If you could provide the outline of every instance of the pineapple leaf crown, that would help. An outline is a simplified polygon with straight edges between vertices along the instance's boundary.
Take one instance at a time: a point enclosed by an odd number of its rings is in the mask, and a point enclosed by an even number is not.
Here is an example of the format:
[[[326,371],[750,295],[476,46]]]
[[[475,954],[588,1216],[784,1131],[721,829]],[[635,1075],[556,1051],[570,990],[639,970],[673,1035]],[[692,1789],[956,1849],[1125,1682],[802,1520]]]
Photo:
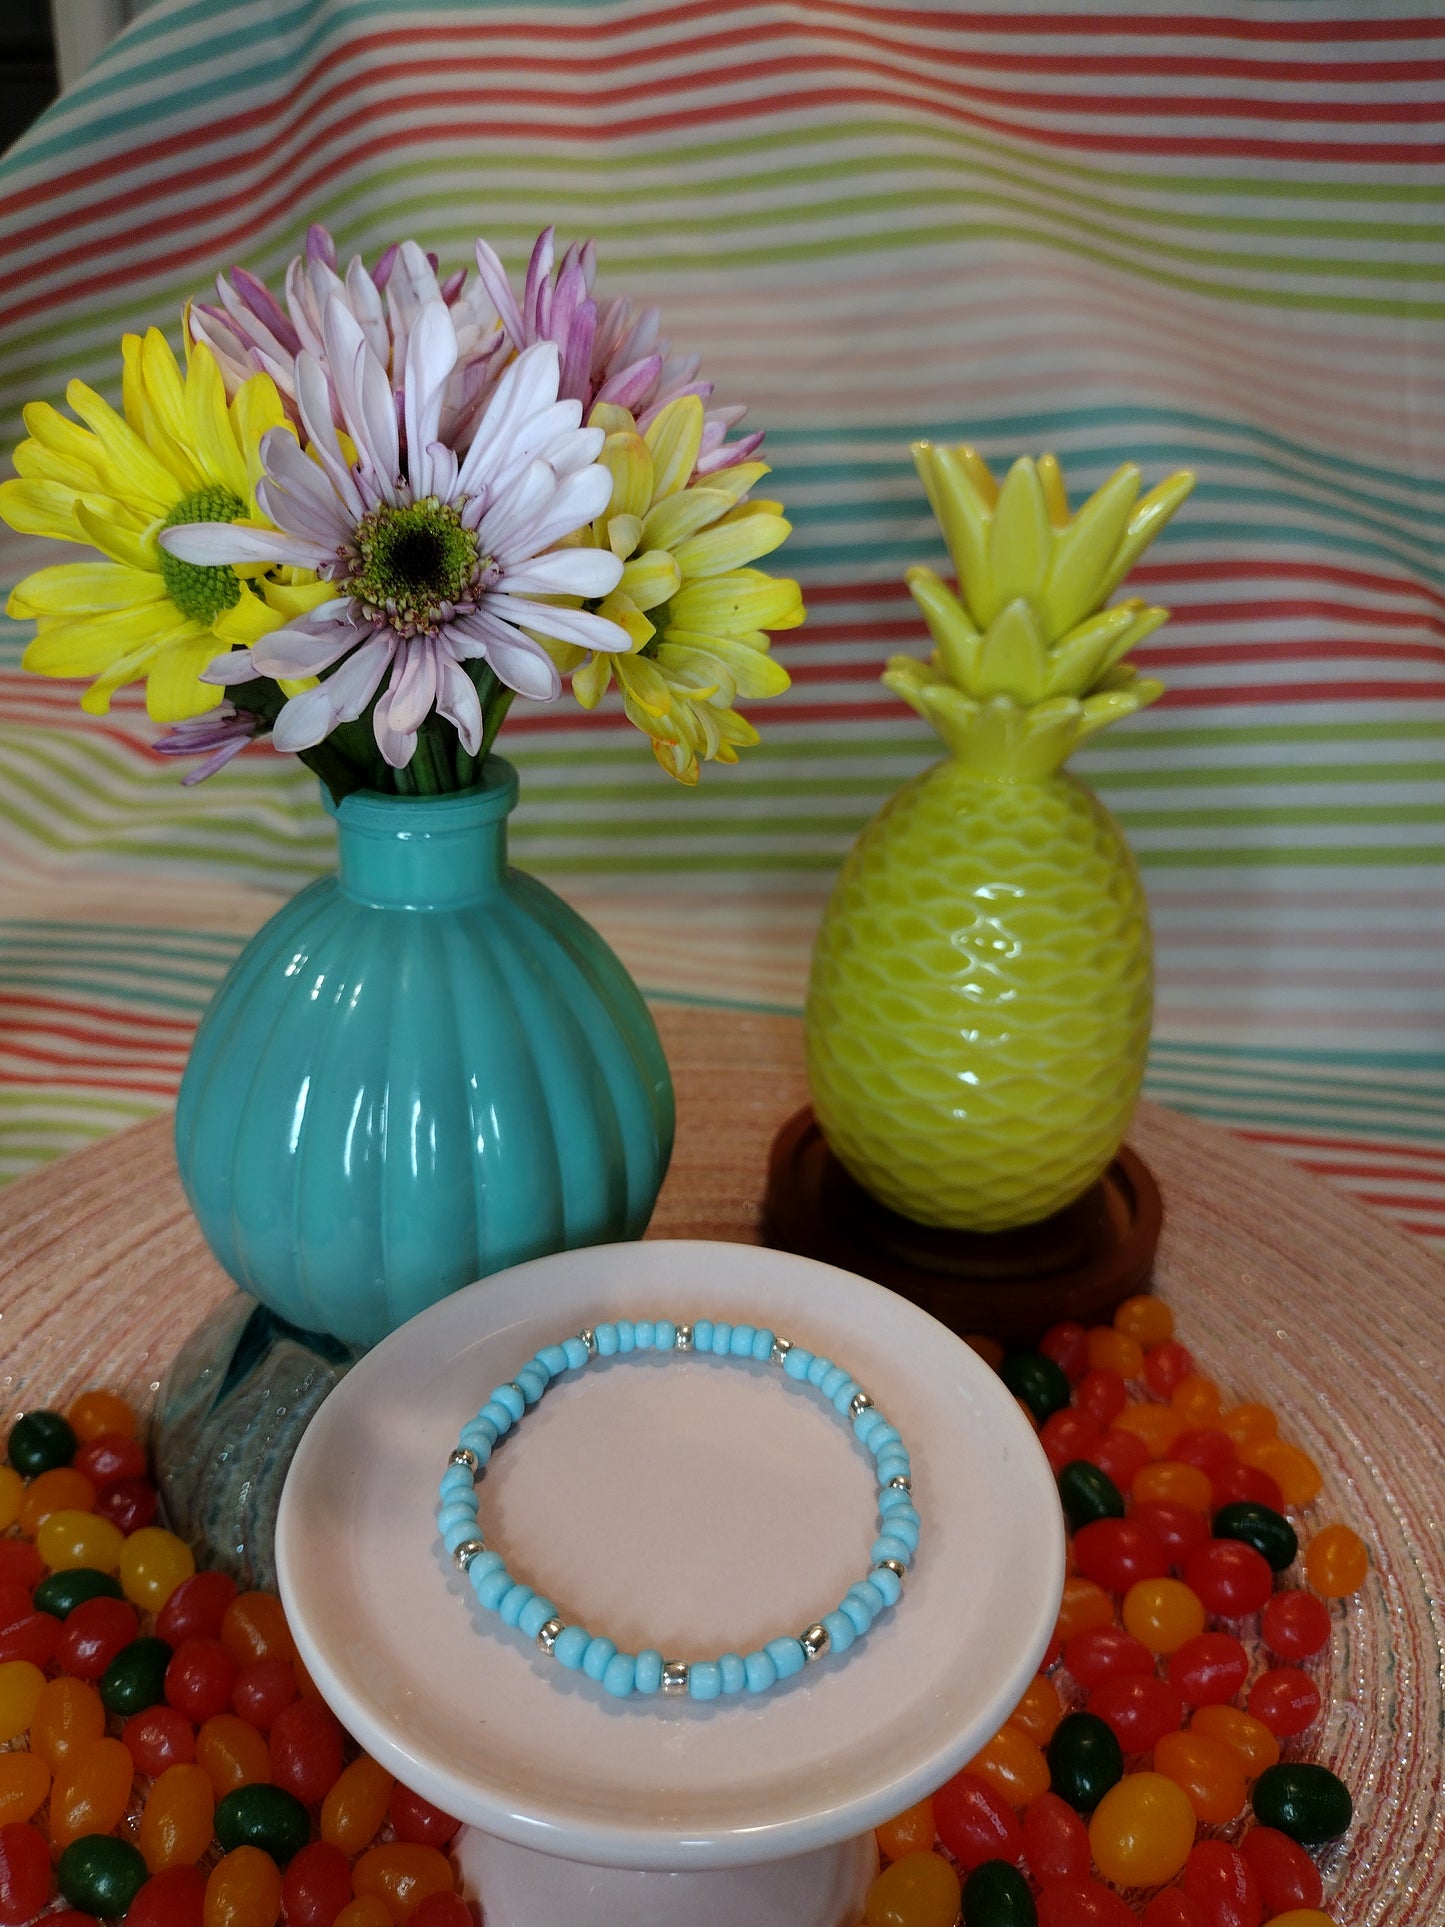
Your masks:
[[[929,663],[903,656],[891,658],[881,680],[932,724],[952,752],[981,773],[1014,780],[1038,779],[1056,770],[1085,737],[1159,698],[1164,687],[1123,660],[1131,649],[1166,621],[1169,611],[1136,598],[1104,606],[1156,534],[1190,493],[1196,477],[1182,470],[1140,497],[1140,470],[1126,463],[1073,514],[1055,456],[1015,461],[1001,487],[974,449],[917,442],[910,451],[957,573],[957,594],[929,568],[912,567],[905,578],[936,645]]]

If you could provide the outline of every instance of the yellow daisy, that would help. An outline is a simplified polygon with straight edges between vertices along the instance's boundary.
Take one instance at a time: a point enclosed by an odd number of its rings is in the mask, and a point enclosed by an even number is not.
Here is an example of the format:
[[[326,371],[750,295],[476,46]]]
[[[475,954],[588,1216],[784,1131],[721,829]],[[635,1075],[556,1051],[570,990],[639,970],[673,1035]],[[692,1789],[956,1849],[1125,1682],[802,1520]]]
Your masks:
[[[104,715],[116,688],[144,678],[149,715],[169,724],[204,714],[222,701],[225,691],[198,679],[216,655],[330,596],[332,588],[297,573],[190,565],[167,554],[156,541],[161,529],[188,522],[258,520],[254,486],[262,476],[257,445],[270,427],[288,426],[276,387],[264,373],[247,380],[228,404],[219,368],[207,346],[193,346],[183,372],[164,337],[154,329],[123,340],[123,416],[83,382],[71,381],[66,398],[84,427],[42,402],[28,406],[24,418],[30,437],[13,456],[18,477],[0,484],[0,516],[15,529],[93,546],[108,560],[47,567],[21,580],[9,598],[8,614],[37,621],[39,631],[22,658],[25,668],[53,677],[94,679],[80,701],[83,710]]]
[[[742,463],[692,480],[704,431],[704,408],[697,396],[683,396],[665,406],[642,435],[627,409],[598,403],[588,419],[608,432],[601,459],[615,483],[609,508],[577,539],[612,551],[625,562],[621,582],[596,608],[633,638],[629,654],[607,654],[558,645],[552,651],[581,705],[593,709],[615,676],[628,718],[648,736],[659,764],[683,784],[696,784],[701,761],[737,762],[739,748],[757,743],[757,730],[733,709],[735,701],[777,696],[791,685],[787,673],[771,656],[768,631],[792,629],[805,620],[799,585],[749,566],[778,547],[791,531],[778,503],[744,499],[770,468],[762,462]]]

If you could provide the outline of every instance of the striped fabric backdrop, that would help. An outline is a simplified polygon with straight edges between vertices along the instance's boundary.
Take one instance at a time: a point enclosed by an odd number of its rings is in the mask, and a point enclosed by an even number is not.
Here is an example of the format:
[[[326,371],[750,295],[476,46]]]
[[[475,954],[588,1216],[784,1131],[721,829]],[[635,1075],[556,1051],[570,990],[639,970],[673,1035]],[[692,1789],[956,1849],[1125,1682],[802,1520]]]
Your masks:
[[[1445,1239],[1445,628],[1445,124],[1445,22],[1434,0],[1188,0],[1165,11],[763,0],[481,0],[423,7],[355,0],[161,0],[0,164],[0,436],[12,446],[27,398],[59,399],[72,373],[115,396],[123,330],[177,323],[181,301],[232,261],[277,277],[313,217],[366,256],[410,233],[458,267],[483,231],[516,268],[543,224],[599,239],[602,288],[661,302],[668,330],[762,426],[796,532],[781,558],[804,581],[811,621],[778,645],[794,688],[755,714],[764,744],[690,794],[673,788],[617,713],[517,707],[503,743],[524,773],[513,851],[592,915],[651,993],[795,1009],[827,881],[862,821],[934,752],[932,738],[876,681],[886,654],[925,643],[900,574],[942,553],[906,453],[910,437],[970,438],[996,461],[1053,447],[1080,490],[1132,455],[1150,480],[1189,465],[1201,484],[1134,582],[1176,613],[1139,655],[1169,695],[1075,761],[1124,824],[1148,877],[1160,955],[1153,1095],[1239,1129],[1349,1187],[1421,1234]],[[330,836],[307,775],[262,746],[200,789],[181,791],[131,696],[102,724],[80,717],[74,688],[21,674],[24,629],[0,629],[0,891],[0,1177],[169,1103],[200,1008],[246,933],[329,860]],[[4,582],[45,559],[44,546],[6,537]]]

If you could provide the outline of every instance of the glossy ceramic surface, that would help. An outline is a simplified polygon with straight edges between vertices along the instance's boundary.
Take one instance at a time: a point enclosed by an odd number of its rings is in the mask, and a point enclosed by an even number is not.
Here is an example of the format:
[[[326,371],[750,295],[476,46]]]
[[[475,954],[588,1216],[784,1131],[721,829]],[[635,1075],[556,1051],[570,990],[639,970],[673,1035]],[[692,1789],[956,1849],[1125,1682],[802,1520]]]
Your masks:
[[[281,1589],[302,1652],[322,1691],[362,1746],[429,1798],[496,1837],[576,1861],[641,1869],[710,1868],[784,1859],[854,1838],[945,1780],[997,1727],[1015,1703],[1049,1637],[1063,1580],[1063,1536],[1054,1482],[1032,1432],[999,1381],[966,1345],[907,1302],[852,1274],[758,1247],[663,1241],[561,1254],[482,1282],[434,1306],[363,1357],[321,1408],[300,1446],[283,1495],[276,1542]],[[543,1343],[605,1316],[649,1314],[757,1320],[848,1365],[906,1433],[925,1536],[902,1603],[847,1654],[758,1699],[698,1702],[614,1701],[582,1676],[567,1674],[477,1606],[435,1539],[436,1483],[461,1423]],[[595,1364],[575,1383],[557,1387],[494,1458],[483,1485],[483,1525],[512,1568],[631,1650],[654,1641],[682,1657],[750,1648],[781,1631],[799,1630],[842,1595],[873,1532],[873,1494],[866,1455],[829,1410],[770,1366],[726,1364],[693,1355]]]
[[[674,1129],[671,1082],[654,1026],[636,987],[601,938],[550,890],[506,865],[506,817],[517,797],[515,771],[494,757],[474,790],[430,799],[352,795],[339,806],[340,872],[307,888],[250,940],[202,1020],[178,1097],[175,1140],[182,1180],[210,1247],[229,1275],[285,1320],[367,1346],[434,1300],[478,1277],[546,1251],[641,1235],[665,1172]]]

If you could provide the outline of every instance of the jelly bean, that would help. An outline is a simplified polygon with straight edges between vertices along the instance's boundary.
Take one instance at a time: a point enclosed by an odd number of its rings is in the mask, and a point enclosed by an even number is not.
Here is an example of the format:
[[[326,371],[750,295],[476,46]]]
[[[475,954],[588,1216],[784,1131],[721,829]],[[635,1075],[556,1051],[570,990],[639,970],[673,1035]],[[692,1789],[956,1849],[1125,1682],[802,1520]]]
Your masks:
[[[1088,1690],[1108,1679],[1128,1675],[1153,1675],[1155,1668],[1154,1656],[1133,1635],[1118,1627],[1105,1626],[1087,1629],[1070,1640],[1063,1652],[1064,1665],[1077,1682]]]
[[[90,1834],[73,1841],[61,1855],[56,1873],[62,1895],[82,1913],[109,1918],[125,1914],[147,1877],[143,1857],[131,1843],[105,1834]]]
[[[906,1809],[874,1830],[881,1855],[889,1859],[898,1859],[909,1853],[931,1851],[935,1843],[936,1835],[932,1798],[925,1798]]]
[[[1247,1798],[1244,1773],[1234,1752],[1198,1729],[1164,1734],[1153,1749],[1153,1769],[1176,1783],[1183,1790],[1198,1818],[1208,1825],[1222,1826],[1242,1812]]]
[[[185,1541],[163,1528],[148,1526],[131,1533],[125,1540],[119,1563],[119,1575],[125,1596],[144,1611],[159,1613],[176,1588],[195,1573],[195,1558]]]
[[[1194,1374],[1194,1361],[1187,1349],[1176,1341],[1169,1339],[1147,1348],[1142,1374],[1146,1384],[1158,1397],[1168,1399],[1179,1384]]]
[[[438,1892],[425,1896],[411,1914],[410,1927],[476,1927],[471,1911],[459,1894]]]
[[[1345,1525],[1337,1524],[1324,1527],[1311,1540],[1305,1555],[1305,1570],[1308,1583],[1315,1592],[1328,1599],[1344,1597],[1358,1589],[1368,1573],[1369,1558],[1364,1543],[1354,1531]]]
[[[1180,1883],[1184,1893],[1196,1904],[1203,1927],[1259,1927],[1263,1909],[1257,1882],[1250,1866],[1235,1848],[1218,1838],[1197,1842],[1187,1858]]]
[[[121,1739],[131,1753],[138,1772],[155,1779],[170,1766],[189,1763],[196,1758],[196,1734],[191,1722],[173,1708],[158,1704],[132,1716],[122,1726]]]
[[[253,1662],[237,1671],[231,1697],[232,1709],[260,1731],[269,1733],[277,1715],[300,1696],[296,1667],[292,1661],[283,1657],[274,1657]]]
[[[1137,1927],[1134,1915],[1118,1894],[1090,1879],[1058,1883],[1041,1891],[1037,1903],[1038,1927]]]
[[[1244,1502],[1225,1505],[1215,1512],[1211,1530],[1216,1539],[1244,1542],[1263,1557],[1274,1572],[1286,1569],[1297,1555],[1298,1541],[1294,1529],[1286,1519],[1273,1509],[1260,1504]]]
[[[1292,1909],[1288,1913],[1276,1916],[1268,1923],[1268,1927],[1339,1927],[1335,1917],[1328,1915],[1321,1910],[1313,1909]]]
[[[1076,1712],[1064,1717],[1046,1750],[1051,1790],[1081,1813],[1091,1812],[1108,1789],[1123,1775],[1123,1759],[1119,1741],[1108,1723],[1092,1712]]]
[[[1217,1426],[1222,1422],[1223,1408],[1218,1386],[1211,1379],[1195,1372],[1178,1381],[1169,1395],[1171,1405],[1192,1426]]]
[[[1095,1419],[1103,1427],[1108,1427],[1124,1409],[1128,1401],[1126,1383],[1116,1370],[1090,1367],[1079,1381],[1074,1393],[1075,1406]]]
[[[174,1866],[148,1879],[140,1889],[125,1917],[125,1927],[203,1927],[206,1876],[198,1866]]]
[[[985,1781],[1014,1808],[1025,1807],[1049,1786],[1049,1770],[1043,1753],[1025,1733],[1006,1724],[986,1744],[967,1765],[966,1772]]]
[[[0,1664],[26,1662],[43,1668],[55,1656],[61,1633],[61,1622],[49,1614],[12,1606],[6,1613],[0,1627]]]
[[[117,1570],[125,1540],[118,1526],[88,1510],[67,1509],[51,1513],[39,1528],[35,1541],[45,1564],[54,1569],[86,1567],[112,1573]]]
[[[101,1738],[105,1734],[106,1714],[100,1696],[91,1684],[73,1677],[62,1676],[46,1682],[36,1702],[30,1724],[30,1747],[52,1769],[57,1768],[76,1751]]]
[[[1277,1438],[1262,1440],[1241,1449],[1240,1456],[1244,1463],[1257,1467],[1275,1479],[1287,1504],[1292,1507],[1304,1507],[1317,1497],[1322,1485],[1322,1476],[1316,1463],[1299,1448]]]
[[[1086,1458],[1103,1436],[1101,1428],[1093,1418],[1070,1407],[1054,1413],[1045,1420],[1039,1431],[1039,1439],[1052,1470],[1056,1475],[1070,1462]]]
[[[1247,1711],[1279,1738],[1292,1737],[1306,1730],[1319,1714],[1321,1703],[1320,1689],[1310,1677],[1293,1666],[1266,1671],[1252,1683],[1247,1700]]]
[[[1264,1506],[1277,1513],[1283,1509],[1284,1501],[1279,1486],[1269,1475],[1256,1468],[1237,1462],[1226,1467],[1212,1478],[1213,1500],[1216,1510],[1235,1503]]]
[[[1239,1640],[1223,1632],[1204,1632],[1185,1642],[1169,1656],[1167,1671],[1170,1681],[1178,1686],[1187,1704],[1194,1707],[1228,1703],[1234,1700],[1244,1683],[1249,1671],[1249,1656]]]
[[[1108,1517],[1122,1518],[1125,1511],[1123,1497],[1111,1479],[1086,1459],[1069,1462],[1057,1475],[1056,1480],[1061,1503],[1071,1526],[1077,1530],[1090,1522]]]
[[[1280,1750],[1276,1738],[1262,1722],[1247,1712],[1230,1705],[1204,1705],[1195,1712],[1190,1723],[1191,1729],[1227,1746],[1239,1762],[1248,1781],[1278,1760]]]
[[[1273,1578],[1268,1560],[1252,1546],[1237,1539],[1209,1540],[1190,1555],[1185,1564],[1183,1579],[1209,1612],[1237,1619],[1256,1612],[1271,1598]]]
[[[143,1636],[132,1641],[118,1652],[107,1667],[99,1683],[100,1696],[108,1711],[122,1719],[164,1700],[166,1672],[172,1655],[169,1645],[154,1636]]]
[[[206,1771],[218,1800],[238,1788],[269,1783],[271,1773],[269,1749],[263,1736],[253,1727],[233,1714],[219,1714],[205,1722],[196,1735],[195,1758]]]
[[[27,1537],[37,1538],[44,1522],[57,1512],[70,1511],[87,1513],[93,1510],[97,1490],[91,1480],[68,1465],[43,1472],[29,1484],[20,1506],[17,1522]]]
[[[1201,1513],[1208,1513],[1213,1507],[1213,1487],[1208,1475],[1196,1468],[1170,1458],[1151,1463],[1140,1469],[1131,1484],[1130,1497],[1140,1503],[1164,1502],[1185,1505]]]
[[[1256,1826],[1245,1833],[1239,1843],[1239,1850],[1254,1874],[1266,1919],[1272,1921],[1276,1915],[1292,1909],[1319,1907],[1324,1885],[1315,1862],[1302,1846],[1287,1834],[1267,1826]]]
[[[149,1480],[126,1478],[106,1487],[98,1496],[95,1509],[98,1515],[112,1522],[126,1535],[133,1536],[143,1529],[151,1526],[159,1511],[159,1494]]]
[[[156,1633],[175,1648],[190,1637],[219,1638],[226,1610],[237,1595],[236,1583],[228,1575],[215,1571],[200,1571],[184,1581],[170,1594],[157,1616]]]
[[[354,1889],[358,1897],[370,1895],[380,1899],[402,1927],[423,1899],[432,1893],[453,1891],[456,1882],[450,1860],[437,1848],[420,1844],[395,1842],[369,1849],[357,1861],[352,1871]],[[937,1859],[938,1856],[908,1856],[894,1866],[904,1866],[913,1858]]]
[[[0,1541],[0,1584],[13,1584],[32,1589],[44,1577],[45,1565],[36,1547],[27,1540],[9,1539]]]
[[[1089,1693],[1088,1710],[1108,1724],[1126,1753],[1149,1752],[1161,1737],[1180,1728],[1185,1704],[1178,1688],[1166,1680],[1151,1676],[1127,1675],[1107,1679]]]
[[[1184,1430],[1175,1440],[1170,1456],[1173,1461],[1190,1465],[1203,1472],[1212,1480],[1227,1467],[1236,1462],[1235,1448],[1228,1436],[1221,1429],[1205,1427]]]
[[[6,1532],[16,1522],[25,1491],[25,1480],[12,1466],[4,1465],[0,1467],[0,1533]]]
[[[50,1895],[50,1853],[44,1836],[34,1827],[24,1823],[13,1822],[0,1826],[0,1927],[28,1927],[41,1913]]]
[[[1145,1441],[1116,1424],[1107,1431],[1099,1442],[1084,1455],[1122,1491],[1127,1491],[1150,1456]]]
[[[30,1589],[14,1583],[0,1582],[0,1629],[11,1627],[19,1621],[33,1614],[36,1609]]]
[[[1329,1610],[1320,1599],[1308,1592],[1291,1590],[1275,1593],[1261,1613],[1261,1633],[1267,1647],[1281,1658],[1295,1660],[1311,1657],[1325,1646],[1329,1639],[1331,1627]]]
[[[44,1674],[38,1665],[26,1660],[0,1661],[0,1743],[16,1739],[28,1730],[46,1683]]]
[[[1198,1510],[1168,1501],[1144,1502],[1132,1501],[1129,1517],[1147,1531],[1162,1545],[1172,1567],[1180,1569],[1191,1552],[1209,1537],[1207,1521]]]
[[[1174,1315],[1162,1300],[1151,1294],[1139,1294],[1124,1300],[1115,1310],[1113,1321],[1115,1329],[1128,1335],[1145,1348],[1155,1347],[1174,1336]]]
[[[1043,1746],[1053,1734],[1063,1714],[1063,1710],[1057,1690],[1051,1681],[1043,1676],[1035,1676],[1009,1717],[1008,1723],[1022,1731],[1038,1745]]]
[[[1060,1640],[1065,1643],[1077,1633],[1092,1627],[1111,1624],[1114,1617],[1114,1607],[1109,1595],[1093,1581],[1075,1576],[1065,1579],[1056,1625]]]
[[[1131,1404],[1118,1414],[1111,1427],[1111,1432],[1121,1432],[1137,1438],[1144,1448],[1146,1457],[1151,1461],[1167,1458],[1175,1441],[1186,1429],[1184,1420],[1169,1406],[1158,1404]]]
[[[953,1927],[961,1907],[961,1886],[955,1870],[937,1854],[929,1853],[905,1856],[880,1873],[868,1891],[865,1904],[866,1927]]]
[[[243,1844],[225,1853],[212,1869],[207,1881],[203,1917],[204,1927],[274,1927],[280,1916],[282,1897],[282,1876],[274,1861],[258,1847]]]
[[[104,1435],[135,1437],[140,1427],[135,1409],[123,1398],[110,1390],[95,1388],[80,1394],[67,1410],[66,1417],[77,1440],[86,1441]]]
[[[395,1782],[389,1801],[389,1817],[398,1839],[409,1843],[445,1847],[460,1830],[461,1822],[437,1807],[415,1792]]]
[[[1024,1839],[1022,1825],[1008,1801],[991,1783],[966,1770],[954,1776],[934,1795],[934,1821],[939,1841],[966,1872],[995,1859],[1017,1864],[1023,1853]]]
[[[274,1594],[254,1591],[238,1595],[227,1608],[222,1621],[220,1638],[237,1664],[243,1666],[259,1659],[295,1656],[295,1647],[280,1601]]]
[[[147,1470],[145,1450],[134,1437],[118,1434],[98,1434],[80,1444],[72,1463],[72,1469],[87,1478],[97,1493],[121,1479],[145,1477]]]
[[[169,1767],[150,1787],[140,1821],[138,1844],[151,1874],[173,1866],[194,1864],[206,1853],[211,1841],[215,1802],[210,1782],[203,1769],[194,1763]]]
[[[51,1574],[34,1589],[34,1608],[63,1620],[79,1605],[94,1597],[120,1598],[121,1594],[119,1582],[113,1575],[82,1567]]]
[[[1144,1359],[1144,1349],[1138,1339],[1117,1327],[1100,1327],[1092,1328],[1087,1335],[1087,1354],[1090,1370],[1110,1370],[1126,1381],[1141,1375]]]
[[[337,1916],[353,1897],[351,1870],[346,1856],[335,1845],[319,1840],[304,1846],[291,1860],[282,1878],[281,1901],[282,1915],[287,1927],[332,1927]]]
[[[1227,1410],[1220,1419],[1220,1425],[1237,1450],[1245,1446],[1255,1444],[1266,1438],[1277,1436],[1278,1424],[1275,1414],[1268,1407],[1256,1402],[1244,1402]]]
[[[1070,1385],[1065,1373],[1057,1363],[1043,1354],[1034,1352],[1010,1352],[1005,1355],[998,1368],[998,1374],[1008,1389],[1041,1422],[1070,1403]]]
[[[1073,1548],[1077,1571],[1112,1592],[1121,1595],[1138,1580],[1166,1576],[1169,1560],[1160,1542],[1133,1518],[1104,1517],[1082,1526],[1074,1535]]]
[[[1015,1866],[1003,1859],[984,1863],[973,1870],[964,1884],[962,1899],[962,1918],[964,1927],[1036,1927],[1036,1909],[1027,1882]]]
[[[50,1410],[40,1409],[27,1413],[14,1423],[9,1435],[7,1456],[13,1468],[24,1477],[33,1479],[47,1471],[69,1465],[75,1453],[77,1442],[74,1431],[62,1415]]]
[[[349,1855],[356,1855],[369,1845],[385,1819],[393,1780],[391,1775],[370,1757],[362,1754],[344,1770],[323,1801],[320,1818],[321,1837]]]
[[[309,1839],[310,1825],[305,1806],[291,1793],[276,1786],[256,1782],[231,1790],[216,1802],[214,1822],[216,1838],[227,1852],[245,1844],[260,1848],[283,1868]]]
[[[17,1750],[0,1753],[0,1826],[29,1820],[48,1797],[51,1781],[50,1768],[40,1756],[30,1751]]]
[[[55,1770],[49,1806],[49,1829],[52,1842],[60,1850],[86,1835],[110,1833],[124,1817],[129,1804],[135,1766],[129,1752],[118,1739],[101,1737],[73,1750]]]
[[[1178,1886],[1161,1890],[1152,1896],[1141,1915],[1142,1927],[1204,1927],[1204,1923],[1195,1903]]]
[[[1071,1321],[1064,1321],[1049,1328],[1040,1340],[1038,1350],[1061,1366],[1072,1385],[1077,1382],[1087,1369],[1087,1333],[1081,1324]]]
[[[218,1639],[192,1636],[175,1649],[166,1668],[164,1679],[164,1697],[166,1702],[197,1723],[230,1709],[238,1670],[234,1661]]]
[[[391,1914],[382,1901],[373,1895],[368,1895],[349,1902],[336,1917],[333,1927],[394,1927]]]
[[[1159,1772],[1137,1772],[1124,1777],[1103,1796],[1089,1824],[1089,1840],[1095,1864],[1105,1878],[1120,1886],[1158,1886],[1172,1879],[1181,1869],[1195,1840],[1196,1815],[1184,1790]]]
[[[273,1784],[290,1792],[307,1805],[318,1805],[339,1777],[344,1765],[344,1731],[328,1707],[321,1700],[298,1700],[278,1712],[269,1734]]]
[[[1044,1886],[1057,1881],[1087,1879],[1092,1866],[1088,1835],[1084,1823],[1071,1806],[1051,1791],[1038,1796],[1025,1810],[1023,1817],[1024,1853],[1029,1868],[1037,1882]]]
[[[1152,1652],[1159,1654],[1171,1653],[1204,1630],[1205,1609],[1196,1593],[1186,1584],[1170,1577],[1138,1581],[1124,1596],[1121,1611],[1124,1626]]]

